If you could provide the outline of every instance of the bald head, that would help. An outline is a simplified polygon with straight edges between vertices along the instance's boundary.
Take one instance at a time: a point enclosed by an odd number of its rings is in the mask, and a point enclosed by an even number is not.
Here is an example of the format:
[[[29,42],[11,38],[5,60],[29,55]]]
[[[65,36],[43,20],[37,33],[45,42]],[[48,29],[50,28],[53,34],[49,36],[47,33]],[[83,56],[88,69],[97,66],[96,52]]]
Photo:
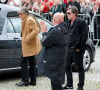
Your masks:
[[[54,14],[53,19],[53,24],[56,25],[57,25],[64,21],[64,13],[58,12]]]

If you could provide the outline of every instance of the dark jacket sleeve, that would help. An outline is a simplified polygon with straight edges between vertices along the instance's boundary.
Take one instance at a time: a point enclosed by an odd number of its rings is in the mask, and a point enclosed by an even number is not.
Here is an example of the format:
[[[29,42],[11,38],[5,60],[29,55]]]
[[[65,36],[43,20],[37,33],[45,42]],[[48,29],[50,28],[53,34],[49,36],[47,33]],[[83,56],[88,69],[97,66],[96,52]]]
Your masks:
[[[81,38],[79,46],[80,49],[83,50],[85,49],[87,38],[88,40],[88,33],[89,29],[88,26],[85,21],[81,21],[80,24],[80,29],[81,33],[80,31],[81,35]]]
[[[46,33],[43,34],[43,38],[44,38],[42,41],[42,45],[45,47],[52,47],[56,42],[56,38],[55,31],[51,29],[52,30],[49,30],[48,34]]]

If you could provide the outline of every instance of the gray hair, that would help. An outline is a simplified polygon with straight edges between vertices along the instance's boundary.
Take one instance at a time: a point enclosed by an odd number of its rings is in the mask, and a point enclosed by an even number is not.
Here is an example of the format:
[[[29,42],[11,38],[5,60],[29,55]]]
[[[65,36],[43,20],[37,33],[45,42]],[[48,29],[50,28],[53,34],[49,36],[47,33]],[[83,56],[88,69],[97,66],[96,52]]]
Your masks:
[[[28,15],[29,13],[28,8],[26,7],[22,7],[19,11],[23,12],[23,13]]]

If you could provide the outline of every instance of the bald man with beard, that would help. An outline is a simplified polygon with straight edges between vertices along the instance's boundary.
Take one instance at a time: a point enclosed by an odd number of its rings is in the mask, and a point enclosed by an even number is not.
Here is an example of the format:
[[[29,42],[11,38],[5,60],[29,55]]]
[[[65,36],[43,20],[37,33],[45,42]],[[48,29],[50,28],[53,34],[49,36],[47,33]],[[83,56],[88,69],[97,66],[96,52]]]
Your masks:
[[[40,22],[41,26],[42,34],[43,32],[42,44],[44,48],[43,50],[44,50],[42,54],[43,58],[42,56],[42,60],[45,65],[45,69],[43,75],[50,78],[51,80],[51,82],[52,90],[63,90],[62,88],[62,84],[64,76],[65,64],[66,46],[65,37],[65,30],[61,27],[63,27],[62,25],[64,24],[62,24],[64,21],[64,14],[62,13],[56,13],[55,15],[54,13],[53,20],[53,25],[55,26],[49,29],[51,30],[47,31],[47,29],[46,24],[42,21]]]

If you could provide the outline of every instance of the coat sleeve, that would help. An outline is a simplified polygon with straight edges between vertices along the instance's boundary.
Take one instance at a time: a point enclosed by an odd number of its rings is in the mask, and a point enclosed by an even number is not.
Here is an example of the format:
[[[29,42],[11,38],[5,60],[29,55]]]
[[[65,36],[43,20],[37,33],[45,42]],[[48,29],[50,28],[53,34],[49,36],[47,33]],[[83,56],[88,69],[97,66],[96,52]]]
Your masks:
[[[28,35],[26,37],[26,42],[28,43],[35,39],[39,32],[39,28],[35,20],[33,19],[29,19],[28,22]]]
[[[45,47],[51,47],[55,45],[56,43],[56,35],[55,31],[51,30],[53,31],[49,30],[51,31],[47,33],[49,34],[45,35],[45,34],[42,36],[46,38],[42,40],[42,45]]]
[[[81,21],[80,23],[81,35],[81,39],[79,47],[80,45],[80,49],[84,50],[86,45],[86,42],[88,38],[88,34],[89,28],[85,21]]]

